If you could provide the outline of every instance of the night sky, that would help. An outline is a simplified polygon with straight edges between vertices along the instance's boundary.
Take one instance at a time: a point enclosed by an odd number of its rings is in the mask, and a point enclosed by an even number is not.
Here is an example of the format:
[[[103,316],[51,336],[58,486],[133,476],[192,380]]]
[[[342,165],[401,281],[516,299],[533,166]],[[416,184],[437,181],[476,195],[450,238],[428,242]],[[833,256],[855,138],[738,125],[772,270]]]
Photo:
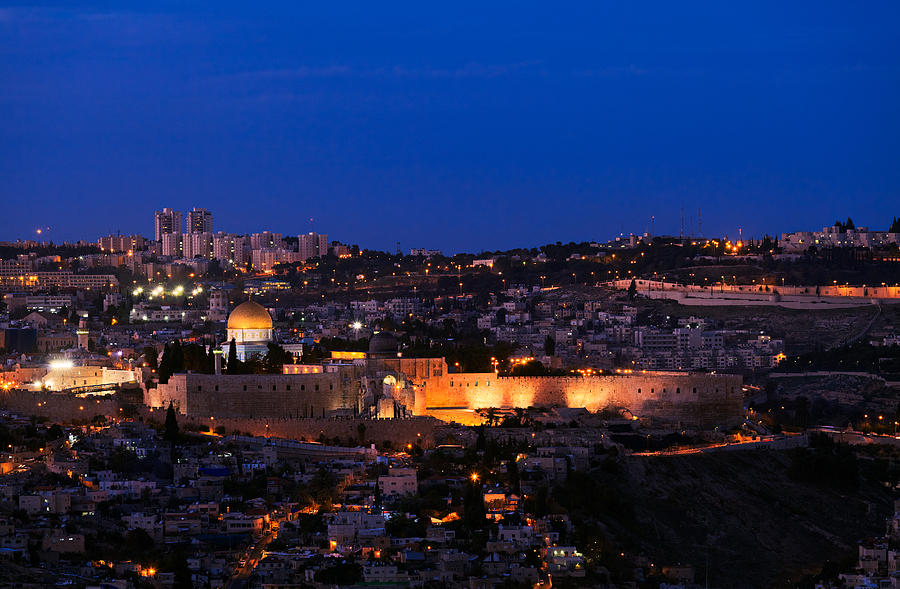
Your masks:
[[[644,232],[655,214],[655,233],[679,233],[684,206],[686,233],[696,233],[699,206],[705,235],[750,235],[820,227],[851,215],[857,223],[884,230],[900,209],[900,6],[899,2],[663,2],[503,3],[357,3],[321,2],[217,3],[215,9],[184,8],[185,2],[2,5],[0,13],[0,239],[33,238],[38,227],[49,227],[42,237],[57,240],[91,239],[115,230],[152,236],[152,211],[162,207],[206,207],[214,212],[215,229],[243,233],[268,229],[289,234],[317,230],[342,241],[380,249],[427,247],[453,252],[531,246],[554,241],[607,240],[622,232]]]

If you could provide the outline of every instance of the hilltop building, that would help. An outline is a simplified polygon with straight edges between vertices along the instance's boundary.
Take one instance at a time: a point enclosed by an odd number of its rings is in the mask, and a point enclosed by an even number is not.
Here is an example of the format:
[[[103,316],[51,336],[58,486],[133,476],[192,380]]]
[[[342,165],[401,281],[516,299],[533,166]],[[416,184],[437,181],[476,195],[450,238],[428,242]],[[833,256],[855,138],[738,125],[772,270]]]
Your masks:
[[[574,377],[503,377],[493,373],[450,373],[444,358],[406,358],[398,351],[396,339],[387,332],[373,334],[368,353],[358,352],[337,353],[320,365],[286,365],[283,374],[234,375],[189,373],[172,375],[167,382],[145,392],[145,403],[152,407],[166,407],[171,400],[181,412],[201,417],[286,419],[307,417],[350,416],[385,418],[427,415],[468,424],[481,421],[477,410],[489,408],[506,409],[535,406],[585,408],[594,412],[610,406],[626,408],[636,418],[647,417],[688,427],[710,428],[738,423],[743,419],[742,377],[715,373],[658,372]],[[235,308],[228,320],[228,342],[222,345],[224,353],[233,337],[240,358],[265,353],[268,342],[272,340],[272,321],[264,307],[249,301]]]
[[[847,248],[851,247],[870,248],[882,248],[900,243],[900,233],[895,233],[876,231],[869,231],[867,227],[844,228],[837,226],[825,227],[820,231],[804,231],[782,234],[780,244],[784,252],[791,253],[797,253],[807,251],[810,247],[823,248]]]
[[[250,300],[237,306],[228,317],[226,341],[222,345],[223,352],[227,354],[231,341],[235,341],[238,360],[244,361],[255,354],[262,356],[268,352],[268,344],[274,340],[273,333],[273,321],[267,310],[262,305]]]

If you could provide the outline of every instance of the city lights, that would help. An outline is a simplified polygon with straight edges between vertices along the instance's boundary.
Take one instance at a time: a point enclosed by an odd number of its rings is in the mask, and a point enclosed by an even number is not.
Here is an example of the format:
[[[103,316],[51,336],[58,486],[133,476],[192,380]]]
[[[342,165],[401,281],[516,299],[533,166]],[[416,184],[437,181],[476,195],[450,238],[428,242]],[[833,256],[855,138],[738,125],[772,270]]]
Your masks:
[[[4,111],[0,288],[0,586],[476,588],[661,587],[894,587],[900,578],[900,184],[896,168],[900,58],[895,29],[900,6],[890,2],[817,6],[666,3],[562,6],[339,6],[283,2],[263,10],[177,3],[162,10],[114,6],[0,7]]]

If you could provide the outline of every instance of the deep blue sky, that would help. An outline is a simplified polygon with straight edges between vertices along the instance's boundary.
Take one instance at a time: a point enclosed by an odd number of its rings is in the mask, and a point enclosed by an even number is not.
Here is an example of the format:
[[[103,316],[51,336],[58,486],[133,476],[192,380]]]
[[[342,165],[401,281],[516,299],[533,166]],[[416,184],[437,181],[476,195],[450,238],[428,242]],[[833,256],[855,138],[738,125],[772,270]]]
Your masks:
[[[37,227],[50,226],[44,236],[57,240],[96,237],[112,230],[152,235],[152,211],[165,206],[211,208],[217,230],[248,232],[269,229],[294,234],[314,229],[343,241],[384,249],[436,246],[451,251],[529,246],[558,240],[607,239],[621,232],[643,232],[654,214],[656,233],[678,233],[683,205],[689,232],[701,206],[704,234],[750,234],[819,227],[851,214],[856,222],[883,229],[900,209],[900,12],[899,2],[665,2],[479,3],[216,3],[216,9],[185,8],[186,2],[2,5],[0,18],[0,239],[32,238]]]

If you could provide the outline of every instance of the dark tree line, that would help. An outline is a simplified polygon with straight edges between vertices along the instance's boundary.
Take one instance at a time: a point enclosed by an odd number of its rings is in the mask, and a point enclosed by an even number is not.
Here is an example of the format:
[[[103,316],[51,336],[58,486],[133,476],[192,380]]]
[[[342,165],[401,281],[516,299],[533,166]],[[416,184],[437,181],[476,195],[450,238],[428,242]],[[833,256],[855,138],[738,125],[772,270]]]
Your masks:
[[[182,344],[178,339],[170,344],[166,344],[158,366],[159,382],[165,384],[173,374],[189,371],[204,374],[213,374],[215,369],[215,361],[212,347],[193,343]],[[276,343],[269,342],[266,355],[260,357],[255,355],[242,361],[237,356],[236,342],[232,340],[229,345],[224,372],[228,374],[282,374],[283,365],[293,363],[293,356]],[[155,357],[148,352],[148,358]]]
[[[261,357],[254,355],[242,361],[238,358],[236,342],[233,338],[229,344],[225,372],[232,375],[241,374],[282,374],[284,365],[293,363],[293,356],[276,343],[270,341],[267,345],[267,353]]]
[[[167,383],[169,378],[173,374],[189,371],[207,374],[214,373],[214,357],[211,349],[207,352],[207,347],[202,345],[193,343],[182,345],[179,340],[174,340],[171,345],[165,345],[158,369],[160,383]]]

